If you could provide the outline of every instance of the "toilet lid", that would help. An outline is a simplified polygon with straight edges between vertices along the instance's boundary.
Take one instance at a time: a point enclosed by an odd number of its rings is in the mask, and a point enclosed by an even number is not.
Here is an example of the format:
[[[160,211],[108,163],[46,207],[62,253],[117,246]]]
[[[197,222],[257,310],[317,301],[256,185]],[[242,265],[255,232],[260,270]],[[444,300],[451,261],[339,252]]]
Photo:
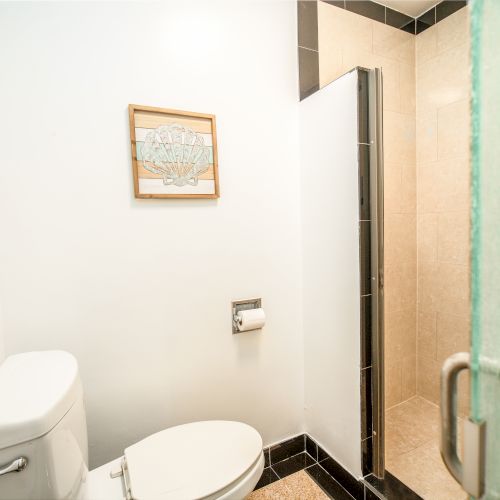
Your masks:
[[[262,450],[262,439],[258,432],[250,426],[243,423],[228,421],[202,421],[178,426],[158,432],[125,449],[126,466],[131,497],[135,500],[198,499],[209,496],[226,487],[248,471],[258,459]]]

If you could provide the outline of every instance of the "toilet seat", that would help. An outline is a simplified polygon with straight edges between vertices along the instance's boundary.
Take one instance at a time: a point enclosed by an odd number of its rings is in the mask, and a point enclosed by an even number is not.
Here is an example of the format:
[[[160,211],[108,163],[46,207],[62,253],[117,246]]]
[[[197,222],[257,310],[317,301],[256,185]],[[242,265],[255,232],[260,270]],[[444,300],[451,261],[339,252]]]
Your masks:
[[[239,481],[262,460],[262,439],[257,431],[244,423],[228,421],[203,421],[173,427],[156,433],[125,449],[123,468],[123,475],[127,497],[136,500],[167,500],[217,498],[223,496],[225,491],[230,489]]]

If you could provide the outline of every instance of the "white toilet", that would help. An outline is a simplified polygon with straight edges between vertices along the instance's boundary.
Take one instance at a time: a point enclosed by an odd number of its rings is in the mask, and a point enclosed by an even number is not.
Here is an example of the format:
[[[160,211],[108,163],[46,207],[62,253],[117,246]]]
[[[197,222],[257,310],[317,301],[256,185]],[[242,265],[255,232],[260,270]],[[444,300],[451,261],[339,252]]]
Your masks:
[[[92,471],[88,472],[88,445],[83,393],[76,360],[71,354],[61,351],[46,351],[25,353],[11,356],[0,366],[0,500],[116,500],[125,498],[139,500],[184,500],[207,499],[241,500],[253,490],[261,475],[264,465],[261,436],[255,429],[243,423],[228,421],[208,421],[185,424],[158,432],[125,449],[124,455]]]

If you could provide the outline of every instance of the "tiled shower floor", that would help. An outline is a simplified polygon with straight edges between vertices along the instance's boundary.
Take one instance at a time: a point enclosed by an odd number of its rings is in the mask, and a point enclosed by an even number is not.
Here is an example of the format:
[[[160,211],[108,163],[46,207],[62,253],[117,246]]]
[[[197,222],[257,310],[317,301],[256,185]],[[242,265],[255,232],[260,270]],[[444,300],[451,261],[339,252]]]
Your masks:
[[[439,407],[423,398],[416,396],[407,401],[387,410],[385,415],[386,445],[386,469],[426,500],[460,500],[468,498],[466,494],[450,475],[442,461],[439,449],[440,436]]]

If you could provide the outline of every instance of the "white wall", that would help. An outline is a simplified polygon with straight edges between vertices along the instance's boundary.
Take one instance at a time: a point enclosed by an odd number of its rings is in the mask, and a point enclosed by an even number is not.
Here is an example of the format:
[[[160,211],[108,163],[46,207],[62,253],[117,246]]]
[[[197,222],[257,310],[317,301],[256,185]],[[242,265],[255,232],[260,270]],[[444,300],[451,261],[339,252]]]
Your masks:
[[[2,363],[5,357],[5,347],[4,334],[2,317],[2,313],[1,304],[0,307],[0,364]]]
[[[300,103],[301,155],[301,170],[303,273],[303,308],[305,392],[305,415],[306,429],[325,449],[354,475],[361,476],[360,415],[360,308],[358,178],[357,137],[357,72],[354,71],[336,80]]]
[[[300,272],[298,118],[295,2],[178,2],[158,3],[0,3],[0,91],[2,154],[0,173],[0,293],[7,353],[40,349],[62,348],[73,352],[79,360],[86,394],[92,466],[118,456],[124,447],[154,431],[185,421],[214,418],[239,419],[257,427],[267,444],[302,431],[302,369]],[[213,113],[217,116],[221,194],[220,201],[138,200],[133,198],[127,104],[142,104]],[[230,299],[262,296],[269,322],[263,332],[231,336]]]

